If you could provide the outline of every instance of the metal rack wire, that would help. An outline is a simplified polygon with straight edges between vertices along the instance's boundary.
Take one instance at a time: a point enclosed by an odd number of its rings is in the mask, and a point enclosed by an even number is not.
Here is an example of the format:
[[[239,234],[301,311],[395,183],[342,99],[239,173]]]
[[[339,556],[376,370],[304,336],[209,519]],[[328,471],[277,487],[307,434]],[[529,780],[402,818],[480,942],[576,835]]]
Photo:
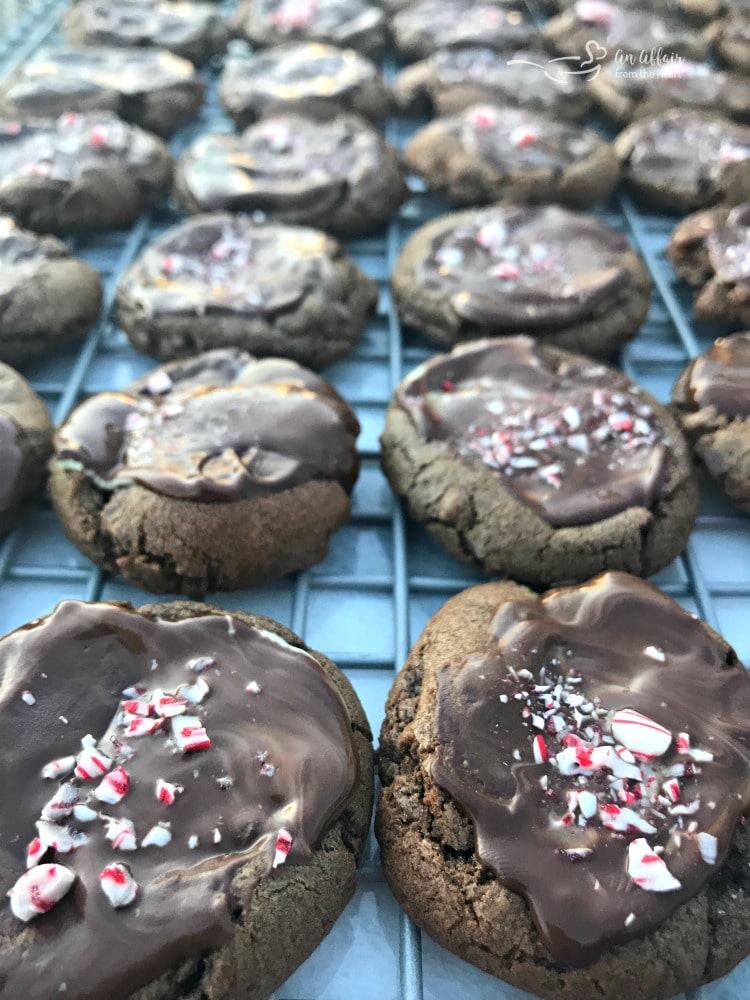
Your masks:
[[[285,623],[339,663],[351,677],[377,733],[389,685],[429,616],[452,594],[485,578],[444,555],[419,526],[407,522],[379,470],[377,439],[392,389],[411,368],[435,352],[431,344],[401,330],[388,286],[388,274],[407,235],[437,212],[446,210],[413,184],[413,195],[383,236],[349,243],[350,254],[381,286],[380,306],[357,350],[326,373],[355,408],[362,424],[363,472],[355,491],[352,521],[333,538],[328,560],[310,571],[268,588],[206,597],[217,604],[265,613]],[[422,936],[401,912],[383,881],[375,841],[370,838],[356,896],[325,942],[277,994],[280,1000],[453,1000],[459,994],[471,1000],[509,1000],[526,996],[458,960]],[[116,325],[112,308],[117,277],[147,243],[178,217],[173,207],[138,222],[129,232],[70,242],[76,252],[101,270],[105,288],[103,319],[82,345],[23,370],[60,422],[79,399],[95,391],[120,387],[153,367],[153,361],[136,353]],[[750,658],[750,634],[745,627],[750,605],[750,523],[707,485],[698,524],[685,554],[655,580],[665,591],[724,633],[746,663]],[[65,540],[48,505],[41,500],[0,548],[0,633],[47,612],[62,598],[147,601],[148,595],[96,569]],[[629,199],[621,198],[597,214],[628,234],[649,264],[655,283],[654,301],[645,328],[623,354],[623,369],[663,401],[687,360],[708,346],[716,331],[695,330],[690,321],[690,299],[665,262],[663,249],[674,220],[644,215]],[[0,41],[0,72],[2,76],[54,35],[68,0],[43,0]],[[210,69],[208,99],[199,119],[174,141],[176,153],[206,129],[232,131],[219,106]],[[689,1000],[724,1000],[750,994],[750,960],[724,982],[692,993]],[[389,141],[401,147],[414,126],[393,119],[386,128]]]

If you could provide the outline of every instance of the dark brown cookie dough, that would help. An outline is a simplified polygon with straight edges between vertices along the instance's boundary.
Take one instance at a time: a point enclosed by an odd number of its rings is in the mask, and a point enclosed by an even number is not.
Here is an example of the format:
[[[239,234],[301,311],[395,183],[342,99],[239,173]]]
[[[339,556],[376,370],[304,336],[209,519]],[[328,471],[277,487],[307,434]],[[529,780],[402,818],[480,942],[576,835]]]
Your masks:
[[[418,0],[393,17],[392,30],[397,51],[405,58],[425,58],[444,48],[479,45],[503,52],[512,52],[533,46],[539,37],[539,31],[533,21],[528,18],[523,5],[514,8],[484,0]]]
[[[368,722],[351,685],[335,665],[281,625],[264,617],[183,601],[142,607],[65,601],[50,615],[0,640],[2,779],[0,877],[0,982],[6,995],[53,1000],[64,993],[73,1000],[94,997],[169,1000],[180,996],[265,1000],[317,946],[351,897],[371,813],[373,768]],[[26,847],[36,831],[26,876]]]
[[[111,112],[94,111],[83,114],[68,111],[54,120],[24,122],[0,120],[0,211],[10,213],[22,224],[41,232],[81,233],[127,227],[170,190],[174,162],[163,140],[135,126],[125,124]]]
[[[624,130],[614,142],[614,150],[620,160],[623,179],[632,190],[648,204],[665,211],[686,212],[713,205],[721,201],[733,204],[750,199],[750,128],[736,124],[721,116],[690,109],[676,109],[638,121]]]
[[[256,224],[248,217],[215,212],[180,223],[147,247],[121,278],[116,292],[119,321],[135,347],[164,361],[184,357],[212,348],[238,347],[257,355],[285,357],[321,369],[349,352],[363,334],[367,313],[377,304],[378,288],[345,254],[339,242],[319,230],[273,224]]]
[[[440,114],[454,114],[478,102],[488,101],[499,105],[524,108],[566,122],[579,122],[584,120],[592,104],[586,77],[572,75],[564,69],[557,71],[554,64],[549,64],[549,56],[542,50],[526,50],[503,54],[485,46],[468,46],[438,51],[431,57],[401,71],[394,80],[393,93],[398,109],[405,113],[424,112],[433,107]]]
[[[162,136],[169,136],[196,115],[203,101],[204,85],[190,62],[160,49],[127,49],[98,46],[73,48],[59,47],[43,50],[27,60],[0,85],[0,115],[21,119],[50,118],[70,111],[83,112],[112,111],[125,120]]]
[[[391,281],[401,320],[444,347],[483,335],[504,335],[525,332],[565,348],[599,356],[610,355],[636,334],[649,307],[651,284],[646,268],[622,235],[596,219],[554,206],[529,207],[506,202],[491,207],[447,215],[422,226],[407,242],[395,264]]]
[[[609,567],[648,576],[670,563],[683,550],[696,516],[698,498],[688,447],[673,416],[621,373],[598,362],[520,337],[462,344],[449,355],[438,356],[412,372],[399,387],[387,413],[380,458],[394,492],[405,498],[410,513],[455,557],[491,573],[542,586],[584,578]]]
[[[0,536],[4,535],[14,527],[28,501],[39,489],[44,479],[46,461],[52,449],[53,424],[43,402],[21,375],[8,365],[0,362]]]
[[[0,359],[15,365],[48,353],[58,347],[82,339],[99,316],[102,298],[102,288],[99,273],[88,264],[75,258],[65,244],[52,236],[41,236],[18,228],[10,217],[0,215]]]
[[[158,46],[198,65],[204,64],[214,56],[224,51],[231,36],[228,22],[214,4],[184,0],[121,0],[116,7],[103,0],[79,0],[62,19],[66,38],[73,45],[132,47]]]
[[[222,103],[230,117],[242,128],[264,117],[282,113],[298,113],[319,121],[326,121],[343,112],[353,112],[376,122],[384,117],[389,107],[389,93],[375,65],[352,49],[342,49],[320,43],[289,43],[252,54],[235,46],[228,56],[219,84],[219,92]]]
[[[388,37],[385,15],[377,5],[366,0],[245,0],[238,7],[234,21],[237,32],[256,47],[274,46],[288,42],[314,41],[357,50],[370,59],[377,60],[382,56]]]
[[[291,361],[275,359],[256,360],[244,352],[223,350],[168,365],[119,392],[97,394],[79,406],[57,432],[49,489],[64,530],[85,555],[107,570],[120,571],[129,581],[152,591],[194,594],[259,585],[307,567],[326,557],[329,536],[350,516],[349,496],[358,475],[358,458],[355,446],[359,426],[353,412],[329,384]]]
[[[383,787],[376,824],[385,872],[394,893],[409,915],[443,946],[487,972],[547,1000],[664,1000],[724,975],[747,955],[750,936],[750,827],[736,821],[748,804],[747,726],[749,699],[746,673],[733,650],[717,634],[647,583],[619,573],[609,573],[578,588],[547,592],[541,598],[510,581],[474,587],[449,600],[430,620],[391,690],[380,740],[379,762]],[[619,815],[613,810],[597,812],[626,780],[604,781],[614,767],[611,744],[590,750],[602,732],[614,742],[611,719],[623,708],[638,712],[674,737],[689,737],[650,764],[638,760],[621,744],[633,770],[661,774],[672,766],[679,777],[666,779],[696,813],[681,816],[664,790],[653,787],[628,807],[639,823],[655,791],[659,796],[654,833],[609,831],[603,824]],[[633,883],[627,872],[626,846],[641,839],[664,851],[665,862],[686,876],[683,888],[658,894]],[[607,948],[582,968],[556,958],[543,941],[554,935],[556,946],[582,930],[592,932],[589,944]],[[581,764],[582,779],[561,774],[566,742],[577,762],[577,748],[610,762],[597,774]],[[625,906],[617,944],[602,942]],[[564,899],[565,919],[544,925],[545,916]],[[553,720],[540,731],[534,724],[537,711]],[[537,734],[550,757],[533,753]],[[532,892],[535,910],[521,897],[521,891]]]
[[[459,205],[480,205],[507,198],[529,203],[550,202],[582,208],[609,197],[618,181],[619,164],[609,145],[596,134],[523,109],[475,104],[460,113],[435,120],[415,134],[405,149],[404,158],[410,168],[425,178],[431,190],[447,197]]]
[[[703,466],[729,498],[746,512],[750,513],[750,332],[742,332],[718,339],[708,351],[693,360],[677,381],[673,390],[673,402],[685,432]]]
[[[380,229],[396,212],[408,194],[397,155],[376,128],[357,116],[342,114],[325,123],[294,114],[280,114],[250,126],[241,136],[203,135],[186,151],[178,165],[175,177],[175,197],[188,212],[225,210],[249,212],[261,211],[271,218],[284,223],[312,225],[341,236],[361,235]]]

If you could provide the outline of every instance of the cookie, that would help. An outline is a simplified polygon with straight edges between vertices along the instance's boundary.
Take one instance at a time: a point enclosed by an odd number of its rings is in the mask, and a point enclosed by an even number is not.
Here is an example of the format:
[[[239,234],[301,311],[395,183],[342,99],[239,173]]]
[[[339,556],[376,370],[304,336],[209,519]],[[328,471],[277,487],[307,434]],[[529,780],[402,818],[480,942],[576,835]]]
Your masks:
[[[383,54],[388,37],[385,14],[380,7],[365,0],[244,0],[239,6],[235,15],[234,24],[237,33],[257,47],[279,45],[287,42],[314,41],[357,50],[369,59],[378,60]]]
[[[750,692],[747,674],[732,648],[716,633],[646,581],[612,571],[578,586],[537,594],[508,581],[470,588],[447,602],[429,622],[390,691],[378,756],[383,787],[376,823],[384,869],[393,892],[412,919],[442,945],[478,967],[545,1000],[666,1000],[725,974],[747,955],[750,945],[750,831],[740,818],[750,805],[748,755]]]
[[[530,207],[506,202],[491,207],[443,216],[421,227],[404,246],[392,273],[393,291],[401,320],[444,347],[482,335],[501,335],[525,332],[565,348],[599,356],[613,353],[636,334],[648,311],[651,284],[646,268],[622,235],[593,217],[573,213],[556,206]]]
[[[490,102],[501,106],[520,107],[565,122],[579,122],[585,119],[592,105],[586,79],[563,71],[557,73],[553,64],[548,67],[549,56],[541,50],[526,50],[504,55],[483,45],[441,50],[427,59],[406,68],[396,76],[393,86],[393,96],[399,110],[405,114],[423,113],[434,107],[438,114],[453,114],[479,102]]]
[[[655,66],[649,66],[639,69],[615,61],[602,66],[600,74],[591,82],[590,87],[594,100],[611,121],[622,127],[637,119],[664,112],[673,108],[690,107],[719,114],[746,124],[750,122],[750,80],[738,74],[724,72],[708,64],[682,60]]]
[[[213,56],[223,52],[231,36],[228,22],[213,4],[183,0],[168,2],[164,0],[124,0],[115,9],[104,0],[79,0],[63,17],[63,27],[66,38],[73,45],[131,47],[158,46],[198,65],[206,64]]]
[[[217,213],[197,216],[174,227],[145,249],[120,279],[116,293],[119,322],[136,348],[165,361],[185,357],[210,348],[239,347],[258,355],[286,357],[319,369],[347,354],[363,334],[367,313],[377,304],[378,288],[344,253],[340,243],[320,231],[302,227],[254,223],[249,217]]]
[[[21,375],[8,365],[0,362],[0,536],[7,534],[16,524],[30,497],[37,493],[44,479],[46,461],[52,449],[53,424],[43,402]]]
[[[696,455],[710,476],[730,499],[742,509],[750,514],[750,332],[742,332],[718,339],[708,351],[693,360],[677,381],[673,390],[673,403]]]
[[[125,120],[162,136],[169,136],[196,115],[203,101],[204,85],[190,62],[160,49],[125,49],[114,47],[98,46],[77,48],[59,47],[46,49],[26,60],[0,86],[0,115],[21,119],[54,117],[69,111],[89,112],[112,111]]]
[[[460,113],[435,120],[415,134],[405,149],[404,158],[410,169],[424,177],[430,189],[460,205],[480,205],[508,198],[530,203],[553,202],[573,207],[586,207],[610,196],[618,180],[619,164],[608,143],[595,134],[536,113],[514,108],[489,105],[474,105]]]
[[[0,639],[1,781],[0,828],[4,845],[0,869],[0,981],[7,996],[129,997],[139,1000],[193,996],[265,998],[305,959],[329,930],[352,895],[371,811],[373,767],[368,722],[350,683],[330,659],[308,650],[300,638],[269,618],[183,601],[134,609],[129,605],[65,601],[53,612]]]
[[[243,128],[263,117],[279,114],[298,113],[319,121],[327,121],[344,111],[356,113],[376,122],[384,117],[389,107],[388,91],[375,65],[352,49],[341,49],[320,43],[290,43],[252,54],[237,47],[231,49],[219,82],[219,94],[223,106],[239,127]]]
[[[479,45],[503,52],[511,52],[533,46],[539,37],[539,32],[534,22],[527,17],[523,7],[511,8],[499,3],[489,3],[483,0],[418,0],[393,17],[392,30],[395,46],[399,54],[406,58],[426,58],[441,49],[457,46]]]
[[[135,126],[125,124],[111,112],[93,111],[82,114],[67,111],[56,119],[27,122],[0,120],[0,211],[10,213],[22,224],[43,233],[86,233],[127,227],[168,192],[172,181],[173,161],[167,146],[161,139]]]
[[[617,0],[616,5],[618,9],[627,10],[636,10],[662,16],[679,17],[686,17],[701,24],[713,20],[720,12],[723,5],[722,0]],[[558,12],[575,6],[578,0],[556,0],[554,7]],[[551,13],[553,5],[548,4]]]
[[[750,9],[730,11],[729,16],[716,23],[712,29],[712,36],[714,52],[722,62],[744,73],[750,72]]]
[[[625,64],[635,68],[642,63],[642,53],[665,53],[672,59],[681,56],[698,61],[706,60],[710,53],[710,43],[706,33],[688,21],[677,16],[661,15],[640,9],[624,9],[605,0],[578,0],[572,7],[548,22],[544,29],[544,36],[548,45],[560,54],[582,58],[581,67],[587,59],[593,59],[599,64],[613,59],[626,60]]]
[[[242,351],[222,350],[168,365],[120,391],[97,394],[80,405],[57,432],[49,485],[52,500],[67,535],[93,562],[151,591],[196,594],[263,584],[321,561],[326,555],[329,537],[350,515],[349,495],[359,473],[355,441],[360,427],[353,413],[328,383],[293,362],[281,359],[256,360]]]
[[[665,252],[677,274],[698,288],[694,309],[696,319],[711,322],[726,322],[750,326],[750,206],[747,202],[735,207],[722,205],[690,216],[677,226]]]
[[[609,567],[649,576],[670,563],[683,549],[695,520],[698,499],[688,447],[673,416],[624,375],[600,363],[520,337],[467,343],[418,367],[401,383],[387,412],[381,452],[382,465],[394,491],[406,499],[408,510],[454,557],[490,572],[539,587],[584,578]]]
[[[614,143],[614,150],[620,160],[623,179],[631,190],[646,203],[660,209],[672,212],[686,212],[724,202],[734,204],[750,199],[750,128],[736,124],[720,116],[689,109],[676,109],[640,120],[622,131]]]
[[[396,212],[408,194],[397,155],[379,131],[357,116],[342,114],[325,123],[295,114],[280,114],[250,126],[241,136],[203,135],[188,149],[179,162],[175,177],[175,195],[187,212],[223,210],[246,212],[260,211],[276,221],[312,225],[342,236],[358,236],[380,229]]]

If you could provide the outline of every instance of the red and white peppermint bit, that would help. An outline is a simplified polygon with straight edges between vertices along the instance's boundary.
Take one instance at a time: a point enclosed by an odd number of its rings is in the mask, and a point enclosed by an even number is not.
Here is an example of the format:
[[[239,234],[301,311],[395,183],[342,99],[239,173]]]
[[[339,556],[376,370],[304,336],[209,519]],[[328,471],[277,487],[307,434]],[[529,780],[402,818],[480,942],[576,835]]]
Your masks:
[[[662,783],[662,789],[671,802],[679,802],[681,792],[679,782],[674,778],[670,778]]]
[[[619,832],[627,832],[638,831],[648,833],[656,833],[656,827],[635,811],[627,807],[620,807],[610,802],[599,806],[599,817],[604,827]]]
[[[245,688],[246,692],[256,695],[261,693],[262,690],[261,687],[257,681],[253,680],[248,683]]]
[[[489,129],[498,123],[498,113],[496,108],[488,105],[481,105],[476,107],[472,113],[471,118],[474,125],[480,129]]]
[[[612,5],[601,0],[578,0],[574,8],[576,16],[581,20],[586,22],[595,24],[605,27],[610,24],[617,10]]]
[[[145,718],[138,716],[130,716],[126,715],[123,721],[124,729],[124,735],[127,737],[139,737],[153,734],[162,724],[162,718]]]
[[[129,905],[135,899],[139,889],[138,885],[127,867],[120,863],[113,863],[102,870],[99,876],[100,886],[114,908],[119,908]]]
[[[707,864],[712,865],[716,863],[718,852],[718,841],[716,837],[706,832],[698,832],[697,839],[700,853],[703,860]]]
[[[533,750],[535,763],[540,764],[547,762],[549,759],[549,752],[543,737],[540,735],[535,735],[533,743]]]
[[[36,705],[36,699],[32,693],[32,692],[28,690],[24,690],[21,695],[21,698],[24,703],[30,706]]]
[[[39,839],[45,850],[51,848],[60,853],[68,853],[87,843],[88,838],[86,834],[49,821],[40,819],[36,823]]]
[[[147,717],[153,714],[154,706],[148,701],[140,699],[127,700],[122,703],[122,709],[126,714],[138,716]]]
[[[172,379],[166,371],[162,369],[157,369],[148,376],[146,380],[146,387],[149,393],[153,395],[160,395],[170,391],[173,385]]]
[[[690,752],[690,737],[688,733],[682,732],[678,734],[676,741],[676,751],[680,754],[686,754]]]
[[[131,851],[137,848],[134,824],[129,820],[125,818],[108,818],[107,829],[105,835],[107,839],[111,841],[114,850]]]
[[[26,856],[26,865],[27,869],[38,865],[45,853],[47,849],[43,844],[39,837],[34,837],[27,847]]]
[[[94,795],[101,802],[112,805],[119,803],[127,795],[130,785],[130,780],[126,771],[121,767],[117,767],[107,774],[99,785],[94,791]]]
[[[166,718],[170,718],[176,716],[185,712],[187,702],[184,698],[173,695],[166,694],[158,688],[152,695],[152,700],[156,714],[161,717]]]
[[[644,838],[635,838],[628,846],[627,872],[633,882],[642,889],[653,892],[668,892],[681,888],[681,883],[674,877],[661,857],[655,852]]]
[[[122,693],[123,697],[129,699],[139,699],[144,693],[145,695],[147,689],[142,685],[133,685],[123,690]]]
[[[61,778],[67,776],[73,772],[76,762],[76,757],[72,755],[52,760],[41,769],[41,777],[48,780]]]
[[[52,798],[46,803],[41,812],[42,819],[52,821],[60,820],[71,814],[80,797],[79,789],[74,785],[67,782],[59,786]]]
[[[287,831],[283,829],[278,831],[276,840],[274,857],[272,866],[274,869],[285,862],[293,843],[292,835]]]
[[[512,130],[509,137],[512,145],[516,148],[523,148],[534,144],[538,139],[538,135],[532,130],[526,127],[521,126]]]
[[[149,830],[146,835],[142,838],[140,847],[144,848],[149,846],[164,847],[171,841],[172,837],[169,823],[158,823]]]
[[[30,869],[18,879],[8,893],[12,912],[19,919],[26,922],[39,915],[47,912],[66,895],[76,880],[75,873],[65,866],[56,863],[39,865]]]
[[[671,732],[663,726],[648,717],[630,709],[624,709],[615,713],[612,719],[611,726],[612,735],[640,760],[652,760],[661,756],[666,752],[671,744],[673,737]]]
[[[178,749],[184,752],[192,752],[210,749],[211,742],[201,720],[196,717],[182,716],[172,720],[172,734]]]
[[[208,656],[201,656],[189,660],[187,664],[187,669],[197,672],[202,672],[216,667],[217,665],[215,658]]]
[[[78,756],[74,771],[74,775],[81,780],[86,781],[92,781],[98,779],[108,771],[112,765],[112,760],[106,755],[94,747],[85,747]]]
[[[156,798],[161,802],[169,806],[173,805],[176,797],[184,791],[184,787],[178,784],[169,782],[161,778],[156,781]]]
[[[202,676],[198,676],[193,684],[180,685],[177,692],[180,697],[190,704],[199,704],[206,698],[210,691],[210,688],[207,682]]]

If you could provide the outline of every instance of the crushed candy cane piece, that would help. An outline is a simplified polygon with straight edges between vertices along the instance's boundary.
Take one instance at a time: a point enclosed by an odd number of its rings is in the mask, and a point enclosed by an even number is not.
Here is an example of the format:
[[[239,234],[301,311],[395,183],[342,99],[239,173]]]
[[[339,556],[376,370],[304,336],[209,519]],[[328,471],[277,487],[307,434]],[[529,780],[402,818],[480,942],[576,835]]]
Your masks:
[[[123,702],[122,707],[124,712],[131,715],[146,717],[152,715],[154,707],[151,702],[139,699],[127,700]]]
[[[73,811],[74,818],[79,822],[91,822],[99,816],[98,812],[87,805],[79,803],[74,806]]]
[[[73,772],[76,762],[76,757],[72,755],[52,760],[41,769],[41,777],[48,780],[55,779],[67,776]]]
[[[20,876],[8,893],[12,912],[19,919],[26,922],[39,915],[47,912],[66,895],[76,880],[74,872],[65,866],[56,863],[35,866]]]
[[[185,715],[172,720],[172,734],[178,749],[184,752],[191,752],[210,749],[211,742],[200,718]]]
[[[38,865],[45,853],[47,849],[43,844],[39,837],[34,837],[27,847],[26,856],[26,865],[27,869]]]
[[[689,750],[689,753],[693,761],[701,763],[706,762],[710,762],[714,760],[714,754],[711,752],[696,748]]]
[[[102,870],[99,876],[100,886],[114,908],[124,907],[132,903],[138,893],[139,887],[126,865],[119,863],[113,863]]]
[[[172,783],[160,778],[156,783],[156,797],[159,801],[164,803],[169,806],[173,805],[176,797],[184,791],[184,787],[180,784]]]
[[[577,862],[582,861],[589,857],[593,852],[592,848],[583,847],[578,848],[568,848],[560,849],[560,853],[572,862]]]
[[[144,848],[149,846],[164,847],[171,842],[172,836],[169,823],[158,823],[150,829],[141,841],[141,847]]]
[[[293,843],[292,835],[287,831],[282,829],[278,831],[275,846],[274,858],[272,867],[275,868],[285,862]]]
[[[184,698],[173,695],[166,694],[158,688],[152,695],[152,702],[157,715],[164,718],[170,718],[186,712],[187,701]]]
[[[223,791],[233,786],[233,781],[231,777],[227,776],[222,776],[218,778],[217,777],[216,782]]]
[[[107,829],[105,835],[107,839],[111,841],[113,849],[117,850],[128,851],[136,850],[137,846],[134,824],[128,818],[108,818]]]
[[[543,737],[540,735],[534,736],[533,747],[534,757],[535,763],[540,764],[547,762],[549,759],[549,752]]]
[[[163,719],[159,718],[146,718],[138,716],[126,716],[123,721],[125,729],[124,734],[127,737],[140,737],[153,734],[161,727]]]
[[[197,848],[199,843],[199,839],[197,835],[194,834],[189,836],[187,843],[188,844],[188,848],[192,850]]]
[[[578,793],[578,807],[584,818],[588,819],[596,815],[598,808],[598,804],[596,796],[593,793],[583,790]]]
[[[676,741],[676,750],[678,754],[685,754],[690,752],[690,737],[688,733],[682,732],[678,734]]]
[[[68,783],[63,783],[56,791],[52,798],[48,801],[42,809],[41,814],[42,819],[52,821],[58,820],[69,816],[72,812],[75,805],[79,800],[80,795],[79,790],[75,785]]]
[[[36,703],[36,699],[32,693],[28,690],[24,690],[21,695],[21,698],[24,703],[30,706],[32,706]]]
[[[182,685],[178,688],[178,695],[187,702],[191,704],[198,704],[202,702],[211,691],[207,682],[202,676],[198,676],[194,683]]]
[[[662,789],[671,802],[679,802],[681,792],[679,783],[674,777],[663,782],[661,786]]]
[[[704,862],[710,865],[715,864],[718,856],[718,841],[716,837],[704,831],[697,833],[697,839],[700,853]]]
[[[217,665],[215,658],[208,656],[201,656],[189,660],[187,664],[187,669],[197,672],[202,672],[209,669],[215,668]]]
[[[254,680],[248,683],[245,688],[246,692],[256,695],[262,692],[261,686]]]
[[[147,689],[141,685],[135,685],[127,688],[122,691],[123,697],[129,699],[138,699],[141,695],[145,694]]]
[[[68,853],[87,843],[88,838],[86,834],[46,820],[37,820],[36,825],[39,839],[45,850],[50,847],[60,853]]]
[[[665,662],[666,657],[663,651],[660,647],[653,645],[649,645],[644,650],[644,655],[645,655],[659,662]]]
[[[149,393],[153,395],[161,395],[171,390],[173,385],[172,379],[164,369],[157,369],[148,376],[146,380],[146,387]],[[165,258],[165,260],[169,259],[171,264],[171,258]]]
[[[213,833],[213,841],[216,845],[221,842],[222,836],[220,831],[218,828],[214,828]]]
[[[655,892],[668,892],[681,888],[681,883],[674,877],[661,857],[655,852],[644,838],[635,838],[628,846],[627,872],[634,883],[644,890]]]
[[[117,804],[127,795],[130,784],[130,780],[126,771],[121,767],[117,767],[108,773],[103,779],[99,786],[94,790],[94,794],[99,801],[111,805]]]
[[[85,747],[78,756],[74,771],[74,775],[81,780],[86,781],[90,781],[95,780],[105,774],[112,767],[112,760],[106,755],[94,747]]]
[[[599,817],[603,825],[609,829],[620,832],[625,832],[633,830],[648,833],[656,833],[656,828],[644,818],[628,807],[620,807],[614,804],[605,803],[599,806]]]
[[[648,717],[630,709],[624,709],[615,713],[611,723],[612,736],[621,743],[639,759],[644,760],[650,760],[662,756],[669,747],[672,741],[672,733],[667,729]]]

